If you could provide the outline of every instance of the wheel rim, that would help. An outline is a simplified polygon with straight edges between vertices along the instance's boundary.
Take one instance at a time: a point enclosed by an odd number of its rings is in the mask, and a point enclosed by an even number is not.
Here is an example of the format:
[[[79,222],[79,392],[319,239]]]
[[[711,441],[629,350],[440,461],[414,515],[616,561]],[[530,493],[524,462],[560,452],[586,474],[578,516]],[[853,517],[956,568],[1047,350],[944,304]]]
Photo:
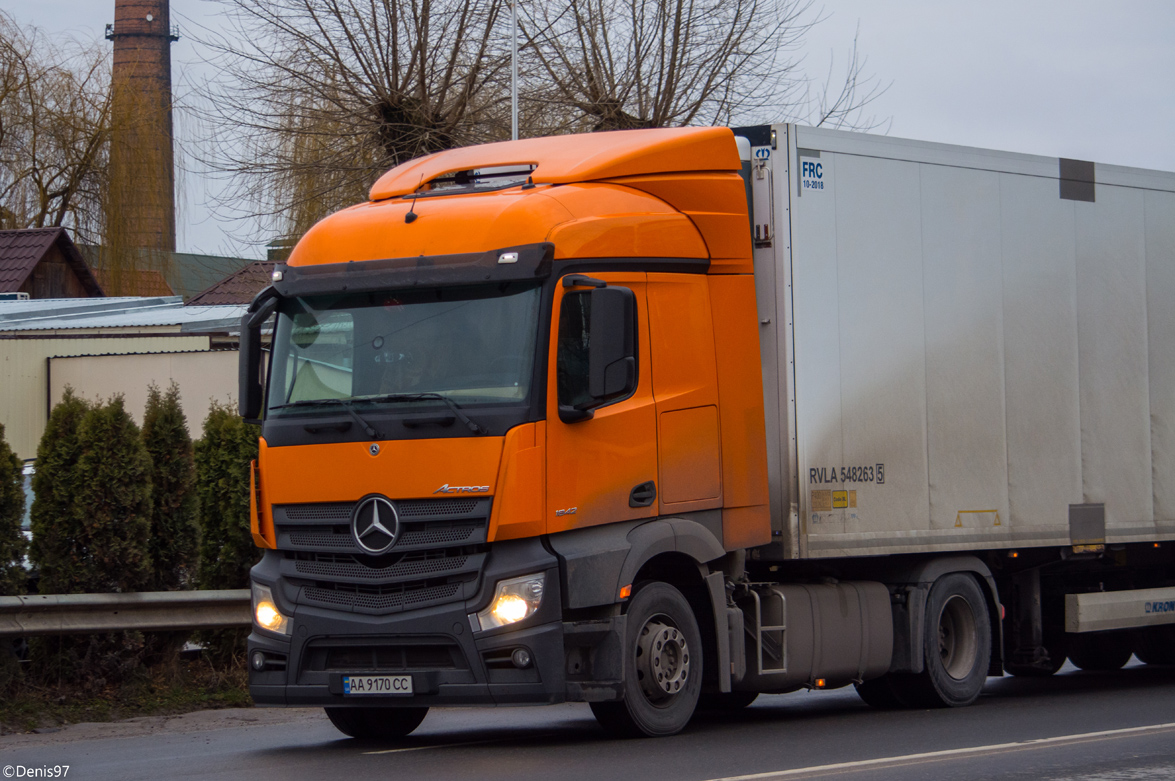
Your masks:
[[[939,617],[938,628],[939,651],[943,668],[952,679],[961,680],[967,678],[973,670],[978,653],[978,629],[974,613],[969,603],[961,596],[953,595],[944,605]]]
[[[664,704],[686,688],[690,670],[690,650],[684,635],[667,616],[657,615],[650,618],[641,629],[636,646],[636,665],[638,681],[647,699],[654,704]]]

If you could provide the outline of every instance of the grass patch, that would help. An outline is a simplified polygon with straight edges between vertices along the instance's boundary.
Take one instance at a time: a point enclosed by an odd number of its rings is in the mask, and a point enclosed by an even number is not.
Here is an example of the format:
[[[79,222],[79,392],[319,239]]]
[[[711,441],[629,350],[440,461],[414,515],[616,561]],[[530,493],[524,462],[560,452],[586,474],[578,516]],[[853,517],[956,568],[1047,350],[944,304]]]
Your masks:
[[[14,691],[0,698],[0,734],[24,732],[82,722],[107,722],[143,716],[172,715],[207,709],[250,707],[252,703],[247,686],[247,672],[243,669],[217,670],[202,659],[141,669],[126,682],[116,686],[90,687],[65,685],[57,686],[38,685],[26,678],[14,684]]]

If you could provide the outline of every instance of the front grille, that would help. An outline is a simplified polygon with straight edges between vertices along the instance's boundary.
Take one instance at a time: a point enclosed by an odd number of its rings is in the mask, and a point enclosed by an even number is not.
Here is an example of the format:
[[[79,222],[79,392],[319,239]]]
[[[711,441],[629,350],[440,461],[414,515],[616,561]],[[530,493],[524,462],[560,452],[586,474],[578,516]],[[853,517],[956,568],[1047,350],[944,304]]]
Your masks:
[[[328,641],[316,641],[307,647],[304,657],[304,669],[315,672],[390,672],[463,669],[468,667],[459,647],[451,643],[420,643],[410,644],[388,643],[370,643],[347,645],[333,645]]]
[[[450,602],[470,597],[477,591],[485,558],[487,528],[491,506],[490,498],[441,498],[435,499],[394,501],[401,527],[395,545],[386,553],[375,557],[357,546],[351,534],[352,503],[326,503],[306,505],[276,505],[273,510],[278,547],[283,552],[282,575],[289,582],[299,587],[299,603],[344,611],[383,614]]]
[[[460,590],[460,583],[451,583],[437,586],[418,588],[397,587],[373,590],[336,584],[334,588],[310,587],[303,588],[303,600],[307,603],[330,607],[362,608],[373,611],[388,612],[398,608],[403,609],[450,601]]]
[[[407,556],[392,566],[376,568],[370,567],[358,562],[354,557],[335,557],[340,561],[302,560],[295,560],[295,570],[298,574],[333,579],[343,578],[365,581],[385,580],[407,576],[418,577],[426,577],[462,571],[469,559],[468,554],[433,558],[413,559]]]

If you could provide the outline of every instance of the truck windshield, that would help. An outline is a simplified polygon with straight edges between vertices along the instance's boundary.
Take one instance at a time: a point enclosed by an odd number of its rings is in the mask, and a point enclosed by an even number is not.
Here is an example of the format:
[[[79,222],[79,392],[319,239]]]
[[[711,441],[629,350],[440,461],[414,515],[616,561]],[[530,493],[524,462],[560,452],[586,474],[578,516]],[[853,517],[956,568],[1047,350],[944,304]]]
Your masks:
[[[523,403],[529,395],[537,334],[539,287],[504,286],[316,296],[286,300],[278,310],[267,404],[272,415],[297,415],[312,412],[316,401],[332,406],[340,400],[366,401],[373,405],[416,403],[440,404],[437,394],[458,405]]]

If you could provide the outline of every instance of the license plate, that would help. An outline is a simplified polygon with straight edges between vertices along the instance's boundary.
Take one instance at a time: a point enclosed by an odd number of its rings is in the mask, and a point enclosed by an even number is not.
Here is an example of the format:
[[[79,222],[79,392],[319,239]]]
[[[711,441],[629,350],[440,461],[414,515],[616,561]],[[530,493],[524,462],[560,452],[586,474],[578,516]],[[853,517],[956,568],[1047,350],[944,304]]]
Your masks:
[[[343,691],[345,695],[413,695],[413,683],[411,675],[381,676],[343,676]]]

